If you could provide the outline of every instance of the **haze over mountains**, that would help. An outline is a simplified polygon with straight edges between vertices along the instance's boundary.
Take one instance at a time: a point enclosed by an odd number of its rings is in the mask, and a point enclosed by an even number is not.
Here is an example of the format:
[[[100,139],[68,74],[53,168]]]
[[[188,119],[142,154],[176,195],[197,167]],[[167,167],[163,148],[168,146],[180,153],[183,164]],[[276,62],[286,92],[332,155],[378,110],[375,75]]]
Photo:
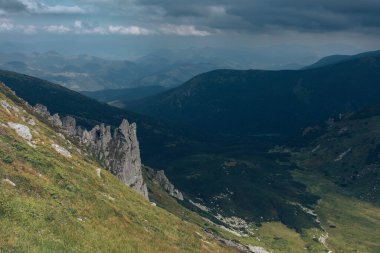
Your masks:
[[[274,46],[252,49],[193,48],[178,50],[171,50],[167,49],[157,50],[139,57],[135,57],[130,60],[110,60],[88,55],[67,56],[53,51],[42,53],[0,53],[0,68],[6,70],[27,74],[51,81],[77,91],[88,91],[123,88],[132,88],[146,86],[162,86],[168,88],[178,86],[198,74],[217,69],[299,69],[317,60],[321,53],[312,49],[293,46]]]
[[[39,252],[129,253],[380,253],[380,50],[380,9],[380,0],[309,1],[301,0],[63,0],[0,0],[0,253]]]
[[[378,139],[378,99],[380,92],[378,86],[380,62],[377,52],[369,52],[358,56],[346,57],[338,62],[322,60],[324,66],[307,69],[274,71],[260,70],[216,70],[199,75],[178,87],[159,94],[126,104],[131,112],[110,106],[50,82],[8,71],[0,71],[0,80],[32,105],[39,103],[46,105],[51,112],[75,117],[78,124],[89,129],[100,123],[110,124],[112,128],[117,128],[123,118],[136,122],[143,163],[153,168],[147,171],[146,177],[153,179],[154,170],[164,169],[168,178],[183,194],[185,201],[175,204],[155,190],[155,186],[148,183],[149,194],[164,208],[183,218],[182,210],[193,210],[212,222],[232,231],[218,235],[245,245],[258,245],[274,252],[303,252],[304,247],[309,252],[324,252],[331,249],[356,250],[363,252],[375,252],[379,248],[376,228],[379,223],[378,210]],[[107,141],[106,134],[94,132],[94,137]],[[117,95],[117,90],[104,92],[106,97]],[[359,228],[358,233],[345,229],[352,225]],[[323,240],[329,235],[329,244]],[[198,217],[189,221],[198,222]],[[336,216],[337,211],[342,219]]]

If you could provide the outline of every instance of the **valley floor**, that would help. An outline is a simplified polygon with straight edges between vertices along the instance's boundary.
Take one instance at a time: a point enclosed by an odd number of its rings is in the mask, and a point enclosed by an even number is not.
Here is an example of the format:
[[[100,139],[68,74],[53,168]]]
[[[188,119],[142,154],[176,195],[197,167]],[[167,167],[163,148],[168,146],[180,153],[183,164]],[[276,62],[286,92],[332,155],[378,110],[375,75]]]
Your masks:
[[[380,252],[380,207],[353,197],[347,196],[334,184],[319,175],[308,174],[304,171],[294,173],[295,177],[299,180],[307,184],[310,191],[322,197],[315,210],[328,237],[326,237],[326,244],[332,252],[341,253],[351,252],[374,253]]]

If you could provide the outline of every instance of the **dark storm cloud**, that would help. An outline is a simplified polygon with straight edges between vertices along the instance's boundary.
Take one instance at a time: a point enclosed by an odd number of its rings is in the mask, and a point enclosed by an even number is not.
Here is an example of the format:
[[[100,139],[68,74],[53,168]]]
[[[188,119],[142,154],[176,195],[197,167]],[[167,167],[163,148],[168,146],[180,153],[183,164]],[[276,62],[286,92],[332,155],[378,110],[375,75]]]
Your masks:
[[[134,3],[151,11],[152,15],[161,15],[162,18],[171,22],[191,22],[197,25],[208,26],[219,29],[226,29],[238,31],[258,32],[273,29],[280,29],[293,30],[305,32],[356,31],[366,31],[369,29],[380,29],[380,0],[343,0],[339,1],[327,0],[235,0],[231,1],[223,0],[216,1],[206,0],[194,0],[190,1],[178,0],[139,0]]]
[[[0,10],[2,10],[6,12],[18,12],[25,11],[27,8],[23,3],[16,0],[0,0]]]

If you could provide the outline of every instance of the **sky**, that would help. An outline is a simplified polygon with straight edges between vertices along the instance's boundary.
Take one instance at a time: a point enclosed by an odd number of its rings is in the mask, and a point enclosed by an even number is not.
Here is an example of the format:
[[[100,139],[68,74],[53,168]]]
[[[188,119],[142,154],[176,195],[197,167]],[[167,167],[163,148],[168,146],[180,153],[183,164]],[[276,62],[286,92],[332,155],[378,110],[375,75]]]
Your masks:
[[[380,0],[217,0],[60,0],[0,0],[0,51],[9,50],[18,51],[43,51],[54,50],[72,54],[85,53],[120,58],[139,56],[156,49],[169,49],[199,47],[212,47],[232,49],[241,48],[255,48],[276,46],[278,48],[310,48],[322,54],[349,53],[380,49]]]

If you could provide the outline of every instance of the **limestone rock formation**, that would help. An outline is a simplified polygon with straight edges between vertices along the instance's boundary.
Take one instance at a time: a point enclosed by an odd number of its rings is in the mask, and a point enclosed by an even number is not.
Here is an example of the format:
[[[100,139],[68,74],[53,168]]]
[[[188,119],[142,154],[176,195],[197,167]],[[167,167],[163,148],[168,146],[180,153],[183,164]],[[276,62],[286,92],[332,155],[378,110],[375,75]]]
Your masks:
[[[58,127],[62,127],[62,122],[59,115],[57,113],[55,114],[54,115],[49,117],[48,119],[53,125]]]
[[[179,190],[174,187],[174,186],[169,180],[166,176],[163,170],[161,170],[156,172],[155,177],[153,180],[153,182],[160,186],[162,188],[172,196],[180,200],[184,200],[183,195]]]
[[[67,116],[61,119],[58,114],[51,116],[46,107],[42,105],[36,105],[35,110],[38,114],[48,119],[51,124],[58,127],[69,136],[78,140],[80,144],[84,146],[87,150],[98,159],[100,163],[123,182],[148,199],[148,193],[146,185],[143,179],[141,162],[139,144],[136,131],[136,123],[129,124],[128,120],[123,120],[120,126],[112,131],[110,126],[101,125],[97,125],[89,131],[83,129],[76,125],[76,119],[70,116]]]
[[[78,136],[80,137],[78,132],[79,132],[76,125],[76,119],[70,116],[65,116],[67,117],[62,118],[62,126],[64,130],[65,130],[68,135],[73,136]]]
[[[40,104],[36,104],[34,107],[35,112],[47,119],[51,124],[57,127],[62,127],[62,122],[59,115],[57,113],[51,116],[49,111],[48,110],[46,106]]]
[[[34,107],[34,111],[40,115],[46,118],[48,118],[50,116],[50,112],[48,111],[47,107],[41,104],[36,104]]]
[[[123,120],[119,128],[115,128],[112,135],[110,126],[106,126],[103,124],[95,126],[91,131],[84,130],[82,134],[81,140],[83,144],[90,148],[99,161],[108,169],[122,181],[140,193],[145,197],[148,198],[147,187],[143,180],[139,144],[137,139],[136,128],[136,123],[129,124],[127,120]]]

